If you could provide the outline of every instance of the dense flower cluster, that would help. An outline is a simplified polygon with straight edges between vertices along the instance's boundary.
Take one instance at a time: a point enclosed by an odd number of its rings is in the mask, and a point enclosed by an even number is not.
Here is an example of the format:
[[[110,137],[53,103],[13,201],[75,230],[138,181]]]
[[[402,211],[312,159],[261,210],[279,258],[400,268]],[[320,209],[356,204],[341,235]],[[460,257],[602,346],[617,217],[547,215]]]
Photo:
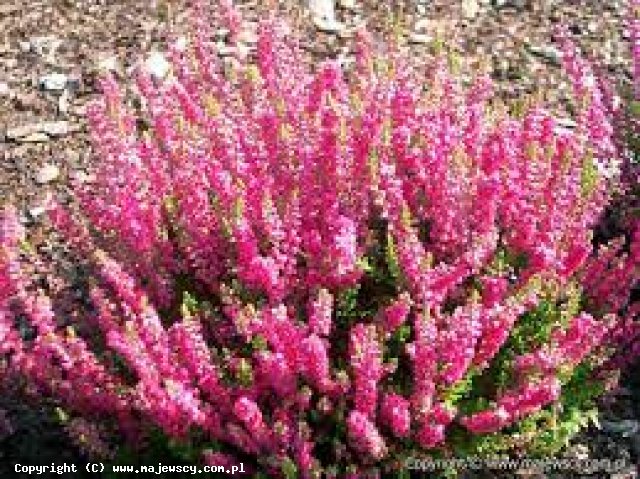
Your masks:
[[[608,335],[617,352],[610,365],[614,367],[632,364],[640,358],[640,242],[640,108],[640,4],[637,0],[630,0],[628,4],[628,29],[630,37],[632,66],[632,89],[617,83],[601,71],[598,85],[603,93],[604,105],[614,127],[613,137],[621,173],[619,185],[600,228],[598,254],[588,260],[583,270],[581,281],[586,297],[600,313],[616,313],[621,318]]]
[[[616,306],[638,278],[638,236],[622,267],[610,271],[607,252],[592,253],[592,231],[609,200],[609,187],[617,181],[612,131],[602,99],[585,62],[565,43],[565,62],[581,107],[576,132],[560,130],[554,117],[539,104],[517,119],[491,105],[491,82],[482,76],[467,88],[448,72],[443,61],[416,66],[398,45],[376,57],[366,32],[359,31],[356,66],[348,71],[330,60],[309,69],[295,40],[281,22],[272,17],[261,23],[255,55],[221,62],[200,5],[189,42],[177,42],[170,50],[171,74],[162,79],[140,70],[136,84],[144,115],[138,119],[112,77],[102,80],[104,97],[88,111],[99,162],[95,184],[76,191],[85,218],[75,218],[56,206],[50,218],[88,260],[96,277],[89,292],[95,311],[85,320],[97,328],[95,339],[58,327],[48,296],[32,289],[20,266],[19,250],[24,234],[11,207],[4,210],[0,227],[0,353],[16,369],[78,414],[117,418],[122,430],[134,435],[152,423],[173,439],[192,442],[194,429],[206,438],[203,461],[252,457],[258,467],[285,474],[293,468],[306,478],[338,468],[346,474],[375,463],[392,465],[402,455],[405,438],[425,450],[446,447],[451,426],[462,425],[471,435],[496,432],[560,400],[567,375],[586,360],[618,326]],[[509,388],[487,393],[487,408],[467,413],[450,394],[473,376],[493,380],[491,367],[522,317],[545,304],[564,305],[566,292],[584,284],[591,311],[578,310],[555,325],[548,340],[515,357],[508,367],[517,382]],[[244,26],[231,1],[218,10],[232,44],[240,44]],[[25,337],[17,326],[25,317],[34,333]],[[598,282],[605,268],[615,282]],[[214,441],[223,451],[210,450]]]

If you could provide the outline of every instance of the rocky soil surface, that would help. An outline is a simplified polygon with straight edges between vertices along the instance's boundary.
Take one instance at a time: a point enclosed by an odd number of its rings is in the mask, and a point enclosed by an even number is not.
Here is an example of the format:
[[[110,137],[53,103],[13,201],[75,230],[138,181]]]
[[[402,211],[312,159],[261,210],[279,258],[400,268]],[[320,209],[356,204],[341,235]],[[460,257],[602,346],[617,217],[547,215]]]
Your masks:
[[[134,67],[143,62],[147,68],[163,68],[162,53],[170,31],[178,34],[185,29],[185,0],[116,1],[112,0],[0,0],[0,205],[9,201],[17,205],[36,251],[57,261],[68,274],[74,270],[46,225],[44,204],[51,195],[65,199],[73,182],[90,182],[93,157],[85,120],[86,106],[97,94],[96,79],[101,71],[111,70],[123,81],[130,80]],[[297,27],[305,30],[303,47],[314,57],[335,57],[347,63],[352,60],[353,29],[364,22],[381,39],[398,30],[415,55],[432,55],[434,39],[440,38],[458,55],[462,74],[486,70],[498,83],[500,95],[506,101],[529,96],[541,97],[555,106],[560,115],[566,115],[569,86],[559,67],[560,53],[551,40],[557,25],[566,24],[585,53],[599,59],[620,82],[628,81],[629,59],[623,0],[447,0],[379,2],[371,0],[339,0],[334,10],[315,0],[308,1],[314,13],[292,0],[276,2],[246,1],[239,2],[248,19],[254,22],[270,7],[297,18]],[[55,405],[27,400],[12,387],[0,393],[0,477],[12,477],[11,463],[68,458],[80,461],[83,453],[70,440],[54,414]],[[568,451],[571,457],[621,459],[627,464],[623,470],[612,474],[599,473],[591,477],[635,478],[640,454],[640,395],[638,386],[627,382],[602,403],[602,429],[593,428],[579,437]],[[45,288],[67,299],[61,302],[64,315],[77,315],[82,302],[76,276],[67,274],[68,281],[55,280],[51,269],[37,262],[32,271]],[[249,51],[255,43],[255,34],[249,30],[243,38]],[[534,471],[519,471],[517,477],[546,477]],[[565,473],[548,473],[548,477],[570,477]]]

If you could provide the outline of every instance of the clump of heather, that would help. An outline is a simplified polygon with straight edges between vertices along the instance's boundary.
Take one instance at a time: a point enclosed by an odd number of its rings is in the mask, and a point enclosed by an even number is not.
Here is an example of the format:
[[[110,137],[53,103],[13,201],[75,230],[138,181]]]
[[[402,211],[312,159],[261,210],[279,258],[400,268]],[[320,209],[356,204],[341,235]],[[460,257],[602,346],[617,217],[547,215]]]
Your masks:
[[[627,26],[631,42],[632,82],[625,84],[610,79],[601,67],[597,74],[597,85],[600,92],[604,111],[613,126],[612,145],[620,171],[620,180],[612,191],[612,197],[597,229],[595,240],[597,253],[586,262],[581,277],[585,300],[600,313],[616,313],[621,319],[608,335],[617,349],[612,364],[618,367],[624,364],[630,365],[640,357],[640,325],[638,321],[640,309],[640,255],[640,164],[638,160],[640,151],[640,111],[638,107],[640,98],[640,1],[630,0]]]
[[[190,40],[171,47],[171,73],[164,79],[139,71],[136,87],[144,109],[141,118],[127,105],[122,87],[109,77],[102,81],[104,96],[88,111],[99,162],[95,184],[77,189],[81,218],[53,206],[50,219],[90,267],[92,312],[80,322],[96,333],[90,337],[73,326],[59,327],[49,297],[32,285],[20,266],[24,233],[11,207],[5,208],[0,225],[0,353],[13,369],[64,403],[72,414],[93,419],[114,419],[129,438],[158,434],[196,453],[197,461],[245,462],[251,469],[289,477],[352,476],[374,471],[390,473],[409,455],[505,453],[516,447],[547,454],[565,443],[589,414],[604,382],[591,373],[612,355],[607,340],[623,322],[616,307],[637,278],[638,255],[635,246],[619,283],[598,284],[598,267],[608,268],[606,252],[593,253],[592,233],[618,182],[611,126],[600,94],[585,63],[566,44],[566,66],[581,108],[576,132],[561,130],[543,105],[532,106],[520,119],[492,107],[492,83],[483,77],[466,87],[438,60],[426,66],[413,61],[398,44],[376,53],[364,32],[359,32],[356,65],[349,70],[330,60],[309,67],[294,37],[276,17],[261,22],[256,52],[223,62],[218,58],[206,15],[198,4]],[[244,25],[232,2],[224,2],[221,17],[233,45],[241,42]],[[24,335],[18,321],[28,321],[31,333]]]

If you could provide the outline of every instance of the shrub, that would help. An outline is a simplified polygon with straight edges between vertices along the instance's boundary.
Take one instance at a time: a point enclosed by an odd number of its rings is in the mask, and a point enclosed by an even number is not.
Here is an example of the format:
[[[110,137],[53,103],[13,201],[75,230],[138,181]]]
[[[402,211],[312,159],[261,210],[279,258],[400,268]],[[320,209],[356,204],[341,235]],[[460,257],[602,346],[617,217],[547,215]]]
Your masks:
[[[491,82],[482,76],[467,86],[448,72],[444,59],[422,66],[395,44],[376,54],[365,31],[358,33],[356,66],[347,70],[331,60],[310,67],[284,25],[273,17],[261,23],[255,59],[241,55],[227,64],[218,61],[204,13],[197,11],[190,43],[176,42],[171,51],[172,73],[163,80],[139,71],[136,87],[143,106],[139,115],[129,108],[119,85],[109,77],[102,82],[104,97],[88,111],[99,162],[95,184],[76,190],[82,216],[56,206],[50,211],[53,222],[90,269],[93,312],[76,325],[60,328],[47,295],[33,287],[22,270],[20,252],[25,236],[11,206],[4,209],[0,241],[0,351],[9,365],[81,417],[113,419],[128,437],[160,435],[193,460],[244,462],[272,475],[310,477],[400,471],[405,457],[505,453],[525,449],[541,455],[556,451],[593,416],[593,401],[606,387],[604,379],[591,373],[612,355],[606,341],[621,321],[608,305],[619,294],[593,284],[593,230],[618,183],[611,126],[589,66],[566,44],[565,65],[574,84],[579,113],[577,131],[564,131],[540,104],[515,118],[491,102]],[[222,18],[236,43],[244,28],[234,6],[222,1]],[[624,277],[637,278],[637,255],[624,263]]]
[[[611,339],[617,350],[611,362],[612,367],[630,366],[640,358],[640,325],[638,321],[640,309],[640,286],[638,268],[640,261],[640,142],[640,112],[638,100],[640,96],[640,2],[633,0],[629,2],[628,29],[631,35],[632,82],[618,82],[601,72],[599,80],[605,99],[605,108],[614,126],[614,139],[621,168],[621,177],[617,190],[612,192],[612,200],[608,206],[597,232],[596,239],[600,250],[598,255],[587,262],[582,282],[592,307],[597,307],[600,312],[614,312],[623,318],[610,333]]]

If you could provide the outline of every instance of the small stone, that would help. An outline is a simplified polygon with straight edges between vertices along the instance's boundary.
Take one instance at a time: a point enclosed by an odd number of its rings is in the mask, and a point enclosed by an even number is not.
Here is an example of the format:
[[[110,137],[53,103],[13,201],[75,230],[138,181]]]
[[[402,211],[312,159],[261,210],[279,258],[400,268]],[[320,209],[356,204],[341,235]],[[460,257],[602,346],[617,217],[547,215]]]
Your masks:
[[[335,11],[335,4],[333,0],[309,0],[308,4],[310,9],[315,27],[319,30],[326,33],[338,33],[345,29],[345,26],[336,20]]]
[[[58,137],[67,135],[70,131],[70,127],[68,121],[54,121],[50,122],[43,122],[40,126],[40,131],[52,137]]]
[[[24,53],[29,53],[31,50],[31,43],[28,41],[19,41],[18,44],[19,49]]]
[[[356,1],[354,0],[339,0],[338,5],[342,8],[348,10],[355,10],[356,8]]]
[[[13,2],[9,4],[0,4],[0,16],[9,15],[13,14],[20,11],[21,7],[25,6],[18,3],[13,3]]]
[[[433,37],[432,36],[427,34],[421,33],[412,32],[409,36],[409,42],[415,44],[428,44],[432,42],[433,41]]]
[[[602,429],[606,432],[620,434],[624,437],[630,437],[636,435],[640,430],[640,422],[636,420],[623,420],[621,421],[602,421]]]
[[[15,140],[20,143],[40,143],[48,141],[50,139],[49,136],[44,133],[40,132],[36,132],[31,134],[19,138],[19,139]]]
[[[159,79],[164,79],[168,74],[170,69],[170,65],[163,54],[157,51],[151,53],[147,58],[144,63],[144,67],[149,74]]]
[[[38,36],[30,39],[31,50],[40,56],[46,56],[46,60],[50,63],[55,63],[55,58],[57,51],[62,44],[62,40],[54,36]]]
[[[532,54],[541,58],[555,65],[559,65],[562,58],[562,53],[556,48],[550,45],[543,45],[541,46],[529,46],[529,50]]]
[[[309,0],[308,7],[311,12],[314,22],[317,20],[322,20],[329,23],[336,22],[335,13],[335,7],[334,0]]]
[[[7,138],[14,141],[23,142],[34,142],[45,141],[50,137],[58,137],[66,135],[72,131],[68,121],[60,121],[54,121],[28,124],[12,128],[7,129],[6,134]]]
[[[27,210],[29,216],[32,220],[36,220],[40,217],[46,212],[46,208],[44,206],[38,205],[40,206],[35,206],[28,209],[28,212]]]
[[[474,19],[478,15],[480,7],[477,0],[462,0],[461,6],[462,8],[462,15],[467,19]]]
[[[64,90],[67,85],[68,79],[67,75],[60,73],[51,73],[40,78],[39,83],[41,89],[47,91],[60,91]]]
[[[513,8],[519,10],[523,9],[526,5],[526,0],[493,0],[493,6],[496,8]]]
[[[24,137],[26,137],[34,133],[38,132],[37,124],[27,124],[19,126],[16,127],[8,128],[6,132],[6,137],[10,140],[16,141]]]
[[[102,58],[97,61],[96,65],[97,69],[101,72],[108,72],[117,73],[121,72],[121,67],[117,56],[113,55],[114,56],[107,56]]]
[[[327,33],[338,33],[344,30],[345,26],[341,23],[335,20],[336,19],[331,20],[327,20],[323,18],[316,17],[314,20],[314,24],[318,30]]]
[[[431,21],[427,18],[422,18],[418,20],[415,22],[413,31],[418,32],[425,31],[429,31]]]
[[[3,82],[0,82],[0,97],[2,97],[9,96],[10,92],[10,89],[7,83]]]
[[[62,42],[59,38],[52,36],[38,36],[30,38],[29,42],[32,50],[36,53],[40,55],[44,54],[49,51],[58,49]]]
[[[344,29],[337,32],[337,34],[338,38],[343,39],[350,39],[355,37],[355,33],[356,33],[358,29],[357,27],[355,28],[344,28]]]
[[[18,59],[15,57],[0,57],[0,64],[6,68],[7,69],[13,69],[17,67],[18,63]]]
[[[47,163],[39,170],[36,176],[36,182],[39,184],[45,184],[50,183],[54,181],[58,178],[60,174],[60,170],[55,164]]]

